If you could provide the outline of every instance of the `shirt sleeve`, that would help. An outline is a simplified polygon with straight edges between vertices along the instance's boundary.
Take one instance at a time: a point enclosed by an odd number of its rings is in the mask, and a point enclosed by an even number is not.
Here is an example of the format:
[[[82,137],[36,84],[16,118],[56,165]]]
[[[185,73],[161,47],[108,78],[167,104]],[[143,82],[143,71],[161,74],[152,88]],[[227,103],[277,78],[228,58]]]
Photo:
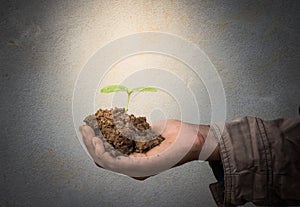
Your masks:
[[[218,182],[210,185],[213,196],[219,206],[229,206],[242,205],[248,202],[252,202],[257,205],[300,205],[300,179],[298,179],[300,172],[300,119],[281,119],[269,121],[264,121],[258,118],[252,117],[243,117],[232,121],[211,126],[212,133],[218,141],[222,165],[222,169],[215,163],[209,162],[218,181]],[[220,179],[220,170],[223,170],[223,176],[224,180]]]

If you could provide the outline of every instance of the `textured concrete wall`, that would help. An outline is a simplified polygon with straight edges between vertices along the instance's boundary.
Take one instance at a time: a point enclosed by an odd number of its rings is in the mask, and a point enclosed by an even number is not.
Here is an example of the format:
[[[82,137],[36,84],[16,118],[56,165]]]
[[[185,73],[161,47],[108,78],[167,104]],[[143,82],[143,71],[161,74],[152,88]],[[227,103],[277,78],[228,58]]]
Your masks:
[[[195,44],[205,52],[215,66],[223,82],[227,101],[227,116],[229,120],[239,116],[250,115],[267,119],[279,117],[296,117],[300,100],[299,85],[300,81],[299,62],[299,13],[300,5],[299,1],[116,1],[57,1],[3,1],[0,7],[0,78],[1,112],[0,121],[1,173],[0,206],[203,206],[213,206],[212,198],[208,190],[208,183],[215,181],[206,163],[193,162],[166,172],[142,182],[95,167],[79,143],[73,124],[72,113],[72,98],[75,82],[79,73],[94,53],[109,42],[127,35],[145,31],[159,31],[178,35]],[[207,114],[202,121],[209,119]]]

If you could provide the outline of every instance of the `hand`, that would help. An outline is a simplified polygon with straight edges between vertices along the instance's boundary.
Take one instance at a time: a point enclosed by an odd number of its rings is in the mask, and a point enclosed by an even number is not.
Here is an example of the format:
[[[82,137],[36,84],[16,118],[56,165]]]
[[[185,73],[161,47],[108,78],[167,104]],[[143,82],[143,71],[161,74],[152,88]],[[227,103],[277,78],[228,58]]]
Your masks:
[[[88,151],[96,164],[106,169],[128,175],[129,176],[137,178],[142,177],[144,178],[149,176],[154,175],[171,168],[194,160],[198,160],[200,152],[205,140],[204,136],[200,133],[199,128],[203,132],[207,133],[209,126],[197,125],[186,123],[176,120],[167,120],[156,122],[151,124],[151,128],[158,133],[160,133],[165,139],[162,143],[145,153],[134,153],[128,156],[122,156],[114,157],[108,152],[106,152],[101,139],[95,136],[93,129],[88,126],[82,126],[80,129],[83,137],[83,141],[86,146]]]

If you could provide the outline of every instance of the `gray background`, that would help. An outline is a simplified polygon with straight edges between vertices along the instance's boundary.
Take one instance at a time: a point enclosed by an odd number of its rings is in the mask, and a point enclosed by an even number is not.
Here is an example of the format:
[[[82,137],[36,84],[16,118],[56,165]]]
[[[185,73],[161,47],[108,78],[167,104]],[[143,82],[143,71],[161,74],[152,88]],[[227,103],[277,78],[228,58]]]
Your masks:
[[[1,151],[0,206],[7,206],[214,206],[212,199],[207,187],[214,179],[207,164],[194,162],[175,168],[142,182],[95,167],[80,145],[76,135],[72,120],[72,94],[76,79],[80,71],[97,49],[122,36],[144,31],[161,31],[178,35],[198,45],[208,55],[222,78],[227,100],[227,119],[248,115],[269,119],[281,117],[298,117],[298,108],[300,101],[299,85],[300,81],[299,62],[299,13],[300,5],[299,1],[133,1],[33,1],[2,1],[0,8],[0,61],[1,128],[0,137]]]

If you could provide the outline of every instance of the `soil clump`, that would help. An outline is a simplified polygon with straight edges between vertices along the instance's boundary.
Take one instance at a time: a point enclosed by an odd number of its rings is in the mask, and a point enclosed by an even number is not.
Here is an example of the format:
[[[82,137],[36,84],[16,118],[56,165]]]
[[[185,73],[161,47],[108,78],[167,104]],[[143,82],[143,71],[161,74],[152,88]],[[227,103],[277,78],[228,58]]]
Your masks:
[[[160,144],[165,138],[160,135],[156,134],[151,128],[145,117],[136,117],[132,114],[130,115],[126,113],[124,108],[114,108],[112,109],[99,109],[94,115],[90,115],[85,118],[84,121],[87,125],[94,129],[95,135],[103,141],[105,149],[115,156],[122,155],[128,155],[135,152],[140,153],[145,153],[154,147]]]

